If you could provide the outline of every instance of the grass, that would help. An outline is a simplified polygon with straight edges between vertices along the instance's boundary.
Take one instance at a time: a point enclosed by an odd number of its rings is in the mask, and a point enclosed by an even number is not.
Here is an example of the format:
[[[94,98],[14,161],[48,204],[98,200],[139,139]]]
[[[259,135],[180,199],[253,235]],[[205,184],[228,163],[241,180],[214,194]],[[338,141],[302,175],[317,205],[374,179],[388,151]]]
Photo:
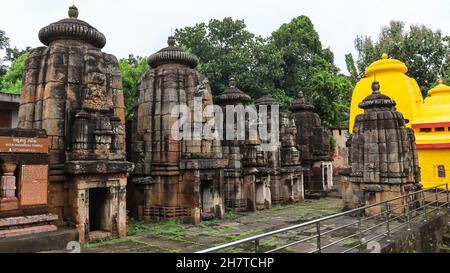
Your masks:
[[[297,221],[302,221],[314,219],[340,211],[340,203],[326,198],[325,199],[311,201],[307,200],[303,203],[283,206],[278,205],[269,210],[259,211],[255,213],[242,213],[227,209],[225,212],[223,220],[216,220],[204,221],[197,225],[184,224],[180,221],[152,222],[143,222],[130,220],[128,224],[128,237],[121,239],[105,239],[94,242],[83,244],[84,248],[112,249],[116,246],[118,251],[135,252],[155,252],[178,253],[182,251],[178,248],[187,249],[193,249],[206,248],[222,244],[226,242],[233,242],[254,235],[263,233],[280,227],[285,225],[293,224],[288,220]],[[287,238],[271,237],[261,241],[261,246],[269,250],[274,248]],[[250,250],[253,246],[251,245],[239,247],[227,250],[230,251],[243,251]],[[168,245],[163,242],[175,242]],[[268,224],[275,220],[272,226]],[[287,249],[283,251],[290,252]],[[260,227],[257,223],[261,223]]]

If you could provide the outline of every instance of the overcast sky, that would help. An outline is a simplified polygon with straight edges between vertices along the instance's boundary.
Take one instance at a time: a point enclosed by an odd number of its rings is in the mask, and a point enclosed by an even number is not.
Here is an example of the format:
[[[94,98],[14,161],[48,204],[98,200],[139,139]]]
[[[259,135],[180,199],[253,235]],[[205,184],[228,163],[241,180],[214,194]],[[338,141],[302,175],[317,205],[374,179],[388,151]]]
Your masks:
[[[330,47],[334,53],[336,64],[347,74],[344,55],[349,52],[355,53],[354,40],[357,35],[377,36],[382,26],[386,25],[392,20],[401,20],[409,24],[424,24],[434,29],[440,29],[445,34],[450,34],[450,0],[334,0],[207,0],[74,0],[80,12],[79,19],[85,20],[105,34],[107,38],[107,44],[103,51],[114,54],[119,58],[126,57],[130,54],[147,56],[164,47],[172,28],[180,28],[200,22],[206,22],[210,19],[230,16],[236,19],[245,19],[248,29],[255,34],[266,37],[283,24],[300,15],[309,15],[319,34],[324,47]],[[0,29],[4,30],[11,39],[11,44],[20,48],[27,46],[37,47],[41,45],[38,39],[38,31],[48,24],[67,17],[67,9],[73,0],[0,0]]]

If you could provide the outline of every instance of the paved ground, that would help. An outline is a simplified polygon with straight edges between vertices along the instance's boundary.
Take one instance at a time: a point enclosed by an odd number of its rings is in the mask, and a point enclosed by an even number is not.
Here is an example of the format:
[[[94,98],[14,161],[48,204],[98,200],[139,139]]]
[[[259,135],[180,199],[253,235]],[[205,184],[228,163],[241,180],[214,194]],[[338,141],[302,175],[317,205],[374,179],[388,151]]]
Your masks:
[[[182,224],[177,222],[149,223],[133,222],[129,223],[129,236],[123,239],[107,240],[82,245],[82,252],[100,253],[187,253],[205,249],[217,245],[234,241],[254,235],[312,220],[340,212],[342,208],[342,200],[335,198],[324,198],[316,200],[307,200],[303,203],[289,206],[277,206],[270,210],[253,213],[239,213],[227,212],[224,220],[206,221],[197,226]],[[308,230],[287,233],[261,241],[262,250],[268,250],[278,246],[282,243],[294,240],[313,232]],[[301,244],[292,249],[283,250],[287,252],[296,251],[309,251],[315,247],[315,240],[305,244]],[[227,250],[227,252],[247,252],[252,250],[252,245]]]

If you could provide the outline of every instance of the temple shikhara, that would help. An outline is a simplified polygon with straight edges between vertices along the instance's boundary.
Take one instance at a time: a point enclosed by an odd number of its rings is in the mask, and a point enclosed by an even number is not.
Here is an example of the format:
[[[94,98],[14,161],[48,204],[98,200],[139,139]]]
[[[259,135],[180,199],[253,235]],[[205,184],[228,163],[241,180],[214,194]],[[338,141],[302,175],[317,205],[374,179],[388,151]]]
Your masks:
[[[414,193],[424,188],[450,183],[450,88],[441,81],[424,99],[415,80],[406,75],[408,69],[405,64],[386,55],[368,67],[353,93],[348,134],[339,139],[338,148],[348,161],[348,166],[336,168],[332,132],[324,126],[315,106],[308,102],[308,90],[303,90],[286,105],[282,105],[270,90],[261,85],[255,97],[233,77],[227,77],[228,87],[221,90],[213,90],[206,76],[200,73],[200,59],[177,44],[171,35],[158,52],[149,52],[148,67],[139,80],[133,96],[132,119],[126,120],[123,85],[118,58],[102,51],[107,41],[106,36],[87,22],[80,20],[77,7],[71,6],[67,18],[50,24],[39,31],[38,37],[44,46],[32,49],[25,64],[17,128],[0,129],[0,240],[23,240],[12,251],[38,252],[38,246],[28,242],[37,236],[43,240],[58,241],[57,247],[63,249],[69,241],[85,242],[127,237],[130,223],[170,221],[198,228],[203,221],[218,222],[230,213],[256,215],[276,208],[301,207],[305,200],[337,196],[344,210],[353,210],[410,194],[411,209],[421,202]],[[380,207],[370,207],[364,211],[366,216],[381,215]],[[405,214],[404,206],[394,213]]]
[[[450,169],[448,151],[450,144],[450,116],[448,110],[450,106],[449,93],[449,87],[445,85],[440,81],[437,86],[428,92],[428,97],[424,98],[415,79],[407,76],[408,69],[404,62],[394,59],[390,59],[387,54],[383,54],[382,58],[369,66],[365,72],[365,77],[358,82],[354,91],[351,104],[350,123],[350,132],[353,131],[357,115],[361,114],[363,110],[359,109],[358,105],[364,98],[370,94],[370,85],[375,77],[381,86],[380,91],[381,93],[390,97],[396,102],[396,110],[403,114],[405,121],[405,127],[414,129],[415,141],[417,147],[419,166],[421,171],[422,183],[425,187],[432,187],[445,184],[450,185],[450,176],[446,173]]]
[[[343,199],[346,207],[352,209],[362,206],[375,204],[390,199],[394,199],[421,189],[420,180],[420,169],[418,165],[418,158],[414,135],[412,129],[406,127],[403,115],[395,110],[396,102],[387,96],[380,93],[380,85],[377,81],[372,85],[373,93],[367,97],[358,106],[365,111],[362,115],[357,115],[352,135],[348,141],[349,151],[349,161],[351,169],[341,182],[343,190]],[[372,210],[379,210],[378,206]],[[379,213],[371,211],[366,213]]]
[[[33,48],[25,67],[18,128],[22,130],[45,130],[48,140],[48,178],[48,210],[58,217],[58,225],[69,224],[77,228],[80,241],[96,239],[113,235],[122,237],[127,235],[126,194],[127,177],[133,169],[133,164],[125,161],[125,132],[124,101],[121,78],[117,60],[114,56],[101,52],[107,41],[104,35],[86,22],[78,19],[78,10],[73,6],[69,11],[69,17],[43,28],[39,33],[39,38],[46,47]],[[19,164],[25,164],[19,160]]]

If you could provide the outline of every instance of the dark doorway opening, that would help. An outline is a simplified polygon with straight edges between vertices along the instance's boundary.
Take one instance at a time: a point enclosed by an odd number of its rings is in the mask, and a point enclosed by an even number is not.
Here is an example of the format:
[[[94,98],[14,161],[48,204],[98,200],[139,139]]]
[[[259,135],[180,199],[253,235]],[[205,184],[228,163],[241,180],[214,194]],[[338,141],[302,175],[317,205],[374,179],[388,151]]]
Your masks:
[[[0,110],[0,128],[11,128],[11,120],[12,114],[10,110]]]
[[[108,214],[109,210],[108,205],[108,188],[95,188],[89,190],[89,222],[90,232],[95,231],[110,231],[108,220]]]
[[[201,181],[200,185],[201,205],[201,209],[202,219],[205,220],[209,220],[214,219],[214,208],[213,187],[213,181],[209,180],[203,180],[205,181]]]

